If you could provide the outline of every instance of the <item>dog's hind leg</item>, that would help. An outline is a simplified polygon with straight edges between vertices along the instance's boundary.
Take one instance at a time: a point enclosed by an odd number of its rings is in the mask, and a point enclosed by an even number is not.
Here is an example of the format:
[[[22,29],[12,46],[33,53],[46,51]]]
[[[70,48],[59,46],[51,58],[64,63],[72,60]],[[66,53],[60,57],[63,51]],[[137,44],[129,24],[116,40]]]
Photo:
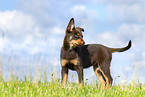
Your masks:
[[[102,73],[101,73],[99,68],[97,67],[99,66],[93,66],[94,71],[99,81],[100,81],[102,91],[105,87],[105,81],[102,75]]]
[[[101,84],[101,89],[105,89],[105,85],[107,90],[108,88],[109,90],[110,83],[109,85],[110,82],[108,77],[105,73],[100,67],[99,65],[97,66],[95,66],[93,67],[96,75]]]
[[[109,69],[110,63],[109,65],[107,64],[101,64],[99,65],[98,66],[98,67],[103,76],[104,80],[105,78],[106,85],[106,89],[108,89],[111,84],[112,86],[112,82],[113,80],[110,73],[110,67]]]

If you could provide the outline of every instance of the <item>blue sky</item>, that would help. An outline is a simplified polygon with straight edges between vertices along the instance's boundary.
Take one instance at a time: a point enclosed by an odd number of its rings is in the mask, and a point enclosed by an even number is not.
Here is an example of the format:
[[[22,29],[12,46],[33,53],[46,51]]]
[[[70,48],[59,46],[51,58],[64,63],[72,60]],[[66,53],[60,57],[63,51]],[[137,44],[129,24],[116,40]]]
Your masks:
[[[129,40],[132,40],[133,44],[131,49],[125,52],[121,53],[114,53],[111,65],[111,70],[114,80],[118,75],[121,76],[118,80],[131,81],[135,75],[137,79],[139,78],[141,82],[144,82],[145,58],[145,46],[143,43],[145,40],[145,12],[144,14],[145,6],[145,1],[143,0],[98,0],[86,0],[82,1],[74,0],[65,0],[61,1],[53,0],[27,0],[23,1],[19,0],[1,0],[0,3],[0,49],[4,56],[8,56],[12,55],[21,56],[36,56],[40,54],[43,57],[49,58],[53,63],[55,61],[58,68],[58,72],[60,73],[60,68],[59,57],[60,51],[65,33],[66,26],[71,18],[74,17],[76,26],[79,26],[85,29],[84,36],[85,44],[94,43],[102,44],[109,47],[122,47],[126,46]],[[89,78],[91,77],[96,78],[92,69],[93,68],[88,68],[90,69],[85,70],[85,78]],[[72,71],[71,74],[75,74]]]
[[[18,4],[18,0],[12,0],[14,1],[10,0],[1,0],[0,3],[0,9],[1,11],[12,10],[16,9],[18,5],[16,4]]]

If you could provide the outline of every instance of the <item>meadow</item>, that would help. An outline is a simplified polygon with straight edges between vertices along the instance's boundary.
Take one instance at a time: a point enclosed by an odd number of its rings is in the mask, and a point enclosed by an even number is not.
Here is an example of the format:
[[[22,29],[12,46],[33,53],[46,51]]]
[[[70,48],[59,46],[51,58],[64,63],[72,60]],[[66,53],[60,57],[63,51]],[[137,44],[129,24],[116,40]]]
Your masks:
[[[101,89],[98,83],[94,84],[89,84],[86,82],[84,86],[84,87],[79,86],[78,84],[74,82],[72,83],[68,82],[67,86],[64,88],[61,87],[61,84],[59,79],[54,80],[50,82],[48,81],[41,82],[43,81],[41,81],[35,82],[33,79],[29,80],[26,77],[24,81],[20,80],[19,80],[16,78],[11,77],[11,79],[5,82],[3,78],[1,78],[0,83],[0,97],[145,97],[145,85],[138,82],[139,83],[126,83],[122,85],[114,85],[108,90],[101,90]]]
[[[73,77],[69,79],[66,87],[64,88],[61,87],[61,83],[60,79],[57,78],[60,78],[56,76],[60,74],[60,73],[58,66],[56,69],[55,65],[59,63],[55,63],[52,68],[50,64],[46,59],[48,59],[49,58],[44,59],[32,57],[32,60],[37,60],[35,61],[31,61],[31,59],[25,60],[23,58],[15,57],[3,57],[3,61],[2,58],[1,56],[0,61],[0,88],[0,97],[145,97],[145,84],[143,84],[139,82],[133,81],[130,83],[127,82],[122,84],[114,83],[112,87],[109,88],[109,90],[101,90],[100,85],[97,80],[93,80],[89,82],[85,79],[85,83],[84,87],[79,86],[76,81],[70,81],[75,79]],[[115,80],[114,78],[114,82],[116,82]]]

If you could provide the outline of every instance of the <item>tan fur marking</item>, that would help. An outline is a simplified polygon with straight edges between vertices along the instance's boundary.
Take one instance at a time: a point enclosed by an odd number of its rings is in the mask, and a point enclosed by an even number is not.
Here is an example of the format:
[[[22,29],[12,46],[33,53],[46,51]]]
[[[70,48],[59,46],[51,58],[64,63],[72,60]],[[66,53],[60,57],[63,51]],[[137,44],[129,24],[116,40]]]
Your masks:
[[[69,39],[72,40],[72,36],[71,35]]]
[[[80,43],[81,43],[81,39],[78,39],[77,42]]]
[[[67,80],[68,76],[69,75],[65,73],[63,77],[63,87],[62,85],[63,89],[66,85]]]
[[[78,45],[80,45],[82,41],[83,40],[80,39],[76,40],[71,40],[69,44],[70,44],[70,48],[75,47]]]
[[[109,85],[110,87],[109,83],[109,79],[108,78],[104,73],[100,67],[101,66],[98,66],[100,71],[101,71],[106,80],[107,85],[106,88],[107,89],[109,89]]]
[[[78,61],[78,59],[72,59],[74,60],[70,60],[70,64],[71,63],[75,65],[77,65]]]
[[[69,44],[70,44],[70,48],[75,47],[79,44],[77,40],[71,40]]]
[[[97,69],[96,68],[95,73],[96,75],[99,81],[100,81],[102,91],[105,87],[105,82],[102,76],[98,74],[100,73],[96,72],[99,70]]]
[[[64,59],[61,60],[61,65],[64,66],[68,63],[68,60]]]
[[[74,40],[70,41],[70,44],[74,44],[74,43],[78,44],[78,41],[77,40]]]
[[[108,78],[102,70],[98,64],[98,67],[95,71],[95,73],[101,84],[102,91],[105,87],[105,82],[102,76],[98,74],[97,70],[98,72],[98,70],[102,73],[106,80],[106,85],[107,83],[106,87],[106,90],[108,90],[110,85],[109,84],[109,79]]]

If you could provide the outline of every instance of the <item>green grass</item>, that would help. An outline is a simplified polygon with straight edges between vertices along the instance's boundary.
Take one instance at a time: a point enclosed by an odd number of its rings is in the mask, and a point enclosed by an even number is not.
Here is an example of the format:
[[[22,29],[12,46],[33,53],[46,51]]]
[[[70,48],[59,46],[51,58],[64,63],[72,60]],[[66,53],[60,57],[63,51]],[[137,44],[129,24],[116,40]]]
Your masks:
[[[12,79],[8,81],[4,81],[2,78],[0,81],[0,97],[145,97],[145,85],[140,84],[136,84],[132,85],[130,83],[128,84],[112,86],[109,90],[105,90],[101,91],[100,87],[97,85],[86,84],[84,87],[80,87],[77,83],[68,83],[65,89],[62,88],[59,80],[57,80],[53,82],[38,82],[36,83],[32,81],[27,81],[29,80],[22,81],[14,80]]]

